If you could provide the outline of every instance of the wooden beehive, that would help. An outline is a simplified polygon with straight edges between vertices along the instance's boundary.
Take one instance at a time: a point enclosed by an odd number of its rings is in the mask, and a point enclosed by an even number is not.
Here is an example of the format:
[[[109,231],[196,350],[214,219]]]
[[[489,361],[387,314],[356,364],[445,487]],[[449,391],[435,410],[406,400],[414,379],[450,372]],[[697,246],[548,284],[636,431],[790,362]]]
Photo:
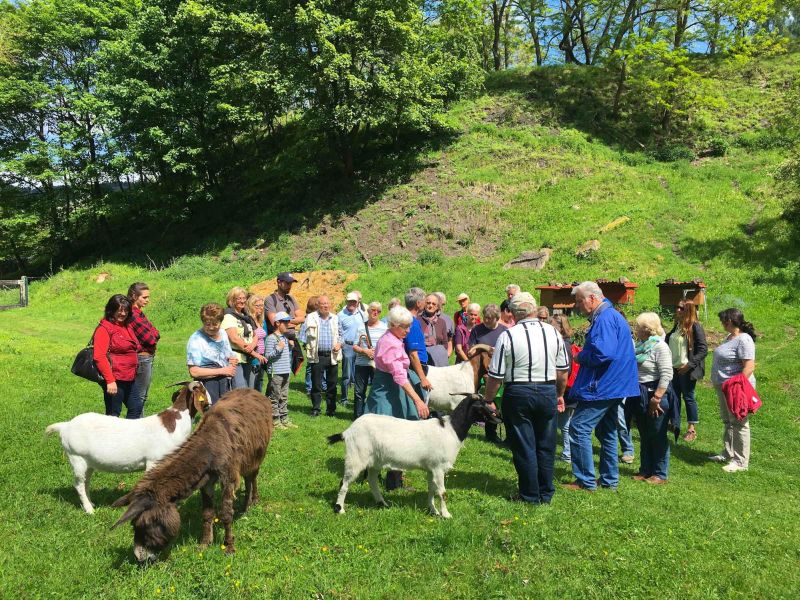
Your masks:
[[[658,284],[659,292],[659,304],[663,306],[670,307],[677,306],[681,300],[688,300],[694,302],[696,306],[705,305],[705,293],[706,285],[703,281],[699,280],[684,282],[677,282],[674,280],[667,280]]]
[[[572,294],[573,284],[557,284],[538,286],[535,288],[540,291],[540,299],[539,304],[552,309],[571,310],[575,305],[574,297]]]
[[[633,304],[636,290],[639,286],[635,283],[628,281],[610,281],[599,279],[597,282],[605,297],[614,304],[622,305]]]

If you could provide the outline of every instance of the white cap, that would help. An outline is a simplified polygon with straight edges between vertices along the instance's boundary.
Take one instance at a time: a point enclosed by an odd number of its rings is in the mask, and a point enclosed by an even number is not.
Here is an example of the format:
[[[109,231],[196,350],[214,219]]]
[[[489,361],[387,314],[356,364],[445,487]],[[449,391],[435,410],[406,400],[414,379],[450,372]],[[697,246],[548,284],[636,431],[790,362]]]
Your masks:
[[[275,322],[284,321],[290,321],[292,320],[291,316],[287,313],[283,311],[280,311],[275,314],[274,320]]]
[[[359,298],[358,294],[354,292],[351,292],[347,294],[346,299],[347,302],[354,301],[358,302]]]

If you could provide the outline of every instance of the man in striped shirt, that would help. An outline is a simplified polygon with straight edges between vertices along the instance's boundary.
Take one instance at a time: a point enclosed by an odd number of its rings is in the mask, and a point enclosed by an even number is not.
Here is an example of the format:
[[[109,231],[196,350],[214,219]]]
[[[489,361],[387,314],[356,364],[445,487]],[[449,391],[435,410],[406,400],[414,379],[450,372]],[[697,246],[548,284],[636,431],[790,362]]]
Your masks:
[[[500,383],[504,383],[503,404],[503,415],[514,463],[518,476],[519,493],[511,498],[534,504],[549,503],[555,491],[553,481],[556,441],[556,414],[564,410],[564,393],[569,370],[569,361],[565,345],[560,335],[551,325],[536,318],[536,302],[528,292],[519,292],[512,299],[510,304],[517,324],[501,334],[496,345],[488,373],[489,377],[486,387],[486,400],[493,405]]]

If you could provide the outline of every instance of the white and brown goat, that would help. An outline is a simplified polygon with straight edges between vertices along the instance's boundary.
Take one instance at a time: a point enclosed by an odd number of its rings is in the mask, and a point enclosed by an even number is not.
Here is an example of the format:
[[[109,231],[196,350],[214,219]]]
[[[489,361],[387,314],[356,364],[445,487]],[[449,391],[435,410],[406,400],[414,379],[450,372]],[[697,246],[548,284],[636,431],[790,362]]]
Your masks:
[[[469,350],[475,354],[469,360],[458,364],[445,367],[428,367],[427,377],[433,388],[427,396],[429,409],[444,412],[452,412],[456,407],[465,393],[478,393],[481,380],[487,372],[493,351],[491,346],[484,344],[476,344]]]
[[[95,413],[84,413],[67,422],[54,423],[46,428],[46,434],[59,433],[62,445],[74,472],[74,485],[84,510],[90,514],[95,512],[88,493],[90,479],[94,471],[115,472],[127,472],[150,469],[160,460],[181,446],[190,435],[195,414],[204,410],[209,406],[209,397],[202,383],[194,381],[181,384],[182,388],[173,394],[171,407],[155,415],[140,419],[127,419]]]

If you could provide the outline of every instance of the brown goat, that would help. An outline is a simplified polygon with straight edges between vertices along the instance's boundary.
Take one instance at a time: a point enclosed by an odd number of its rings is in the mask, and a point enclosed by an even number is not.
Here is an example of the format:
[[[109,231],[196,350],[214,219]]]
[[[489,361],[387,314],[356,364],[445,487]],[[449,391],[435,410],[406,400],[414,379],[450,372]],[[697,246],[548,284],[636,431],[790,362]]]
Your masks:
[[[154,559],[179,534],[180,518],[176,503],[187,498],[197,489],[201,489],[203,512],[203,529],[200,544],[206,546],[212,542],[215,514],[214,503],[214,489],[217,482],[222,486],[222,496],[220,516],[225,529],[224,545],[228,553],[234,552],[234,538],[232,534],[233,502],[242,476],[245,480],[245,511],[258,501],[257,477],[273,431],[271,403],[261,394],[251,389],[236,389],[227,393],[207,412],[194,432],[179,449],[165,458],[136,484],[132,491],[113,503],[114,507],[129,506],[114,528],[131,520],[134,530],[134,554],[139,562]]]

